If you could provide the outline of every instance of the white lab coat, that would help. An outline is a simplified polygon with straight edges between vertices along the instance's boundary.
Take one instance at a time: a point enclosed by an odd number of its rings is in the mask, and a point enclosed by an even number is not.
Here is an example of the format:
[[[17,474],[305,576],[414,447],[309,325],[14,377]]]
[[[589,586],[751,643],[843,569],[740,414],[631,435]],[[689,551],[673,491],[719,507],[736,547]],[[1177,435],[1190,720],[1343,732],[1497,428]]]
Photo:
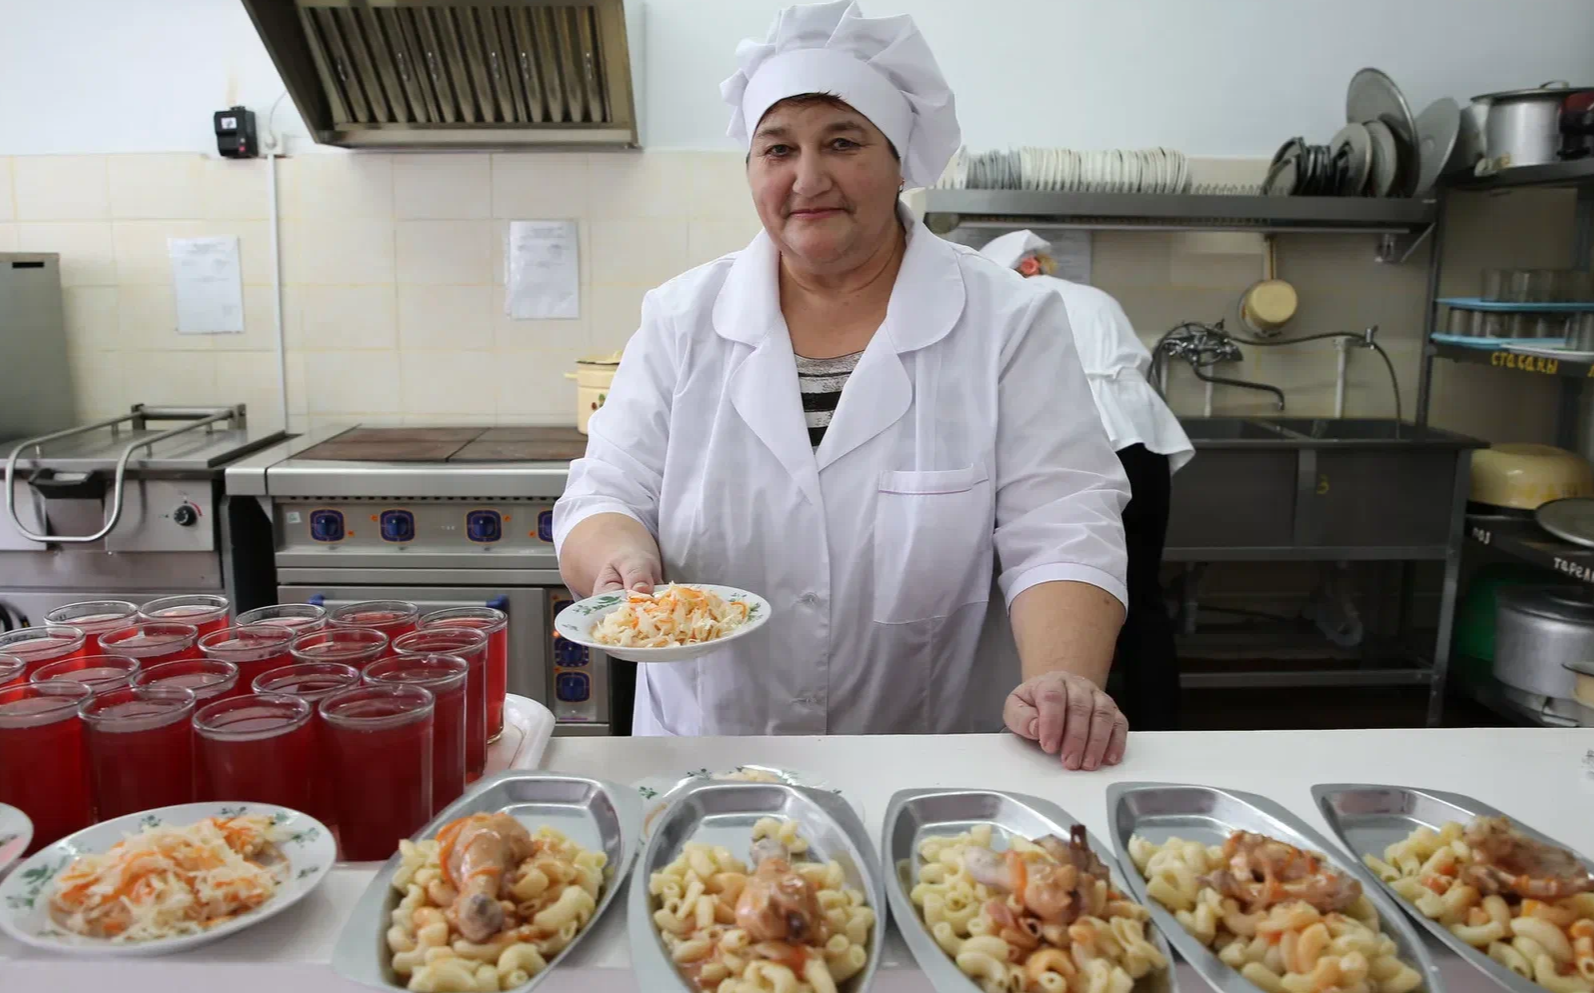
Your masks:
[[[684,274],[648,294],[605,405],[591,420],[587,456],[574,462],[553,522],[556,545],[590,515],[614,511],[636,518],[657,537],[668,579],[722,583],[759,592],[774,608],[763,630],[692,662],[639,667],[634,734],[935,733],[1000,729],[1002,701],[1017,681],[1016,666],[977,652],[993,591],[993,567],[1007,601],[1039,582],[1070,580],[1094,584],[1124,601],[1126,562],[1121,516],[1129,486],[1094,409],[1059,296],[906,220],[909,243],[884,322],[863,353],[817,453],[808,441],[790,338],[778,304],[778,251],[763,232],[747,248]]]
[[[1097,409],[1115,452],[1137,444],[1169,458],[1170,471],[1176,472],[1193,457],[1193,447],[1177,418],[1148,381],[1151,355],[1136,335],[1126,314],[1110,294],[1091,286],[1039,274],[1028,281],[1052,289],[1063,297],[1075,344]]]

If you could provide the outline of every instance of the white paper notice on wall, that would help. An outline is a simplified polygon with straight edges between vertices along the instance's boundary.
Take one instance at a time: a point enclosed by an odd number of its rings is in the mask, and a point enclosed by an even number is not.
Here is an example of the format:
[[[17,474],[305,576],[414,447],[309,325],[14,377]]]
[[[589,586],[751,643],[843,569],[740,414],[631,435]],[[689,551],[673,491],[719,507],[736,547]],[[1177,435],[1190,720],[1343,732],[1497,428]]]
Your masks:
[[[239,239],[235,236],[168,239],[168,253],[172,269],[176,297],[177,329],[180,334],[237,334],[243,332],[244,326]]]
[[[508,234],[505,313],[513,319],[574,319],[580,317],[579,250],[577,221],[511,221]]]

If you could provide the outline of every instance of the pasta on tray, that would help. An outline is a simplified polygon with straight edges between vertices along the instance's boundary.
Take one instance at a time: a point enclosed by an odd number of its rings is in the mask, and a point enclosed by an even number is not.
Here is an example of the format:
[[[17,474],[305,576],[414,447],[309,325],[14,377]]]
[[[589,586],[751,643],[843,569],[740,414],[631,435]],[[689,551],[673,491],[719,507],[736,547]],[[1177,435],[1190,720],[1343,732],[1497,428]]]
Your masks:
[[[936,942],[985,993],[1129,993],[1137,980],[1170,967],[1167,958],[1146,936],[1148,911],[1113,888],[1107,866],[1091,851],[1083,827],[1075,826],[1068,843],[1051,835],[1032,841],[1011,837],[1004,853],[992,849],[993,826],[981,824],[958,836],[926,836],[918,847],[923,863],[910,895]]]
[[[1594,985],[1594,879],[1574,854],[1525,837],[1502,818],[1477,818],[1468,826],[1448,821],[1437,832],[1423,827],[1386,849],[1383,860],[1365,855],[1364,862],[1387,884],[1422,913],[1508,969],[1556,993],[1592,993]]]
[[[649,890],[655,908],[653,918],[666,948],[684,976],[700,990],[716,993],[831,993],[865,968],[876,917],[860,891],[847,886],[841,865],[807,860],[809,849],[795,821],[761,818],[753,827],[749,866],[726,848],[688,842],[674,861],[649,877]]]
[[[1378,915],[1356,880],[1330,868],[1323,856],[1250,831],[1235,831],[1221,847],[1172,838],[1160,846],[1138,836],[1129,839],[1128,854],[1147,883],[1147,894],[1172,913],[1187,932],[1216,951],[1219,959],[1268,993],[1410,993],[1422,984],[1422,974],[1398,958],[1396,942],[1382,932]]]
[[[402,896],[386,935],[393,973],[408,989],[420,993],[479,993],[511,989],[532,979],[590,923],[606,881],[607,855],[585,850],[546,825],[532,834],[508,813],[473,814],[445,825],[434,840],[400,842],[401,864],[391,883]]]
[[[592,628],[592,639],[600,644],[625,648],[666,648],[708,642],[723,638],[749,619],[749,606],[738,600],[729,600],[712,591],[672,584],[657,593],[627,592],[620,607],[603,616]]]

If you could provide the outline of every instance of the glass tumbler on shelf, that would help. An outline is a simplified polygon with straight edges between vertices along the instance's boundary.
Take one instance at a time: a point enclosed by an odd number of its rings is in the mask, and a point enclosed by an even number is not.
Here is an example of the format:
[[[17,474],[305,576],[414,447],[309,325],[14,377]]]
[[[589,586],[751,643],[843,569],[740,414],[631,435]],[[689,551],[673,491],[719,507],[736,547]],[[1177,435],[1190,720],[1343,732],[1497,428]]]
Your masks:
[[[431,612],[420,618],[419,630],[455,627],[474,628],[488,635],[487,673],[487,741],[495,741],[503,731],[505,702],[507,695],[508,637],[508,615],[492,606],[448,608]]]
[[[1507,314],[1497,311],[1485,311],[1481,310],[1474,312],[1474,336],[1483,338],[1501,339],[1507,337]]]
[[[84,722],[91,786],[97,820],[106,820],[154,808],[195,801],[193,773],[193,732],[191,720],[195,707],[195,696],[188,688],[160,686],[128,686],[100,693],[82,704],[78,711]]]
[[[196,706],[203,707],[215,699],[248,693],[248,684],[241,681],[239,667],[230,662],[209,658],[194,660],[182,660],[164,663],[142,670],[132,679],[132,686],[175,686],[189,689],[196,696]]]
[[[120,655],[93,655],[89,656],[78,656],[46,664],[36,669],[29,678],[34,683],[56,680],[80,683],[89,687],[92,693],[97,695],[108,690],[130,685],[140,670],[140,664],[137,659]]]
[[[328,625],[335,628],[357,627],[378,630],[391,640],[416,630],[420,609],[412,602],[393,600],[373,600],[345,604],[330,611],[328,615]]]
[[[1568,324],[1568,348],[1581,351],[1594,351],[1594,311],[1578,312],[1570,317]]]
[[[469,667],[466,685],[466,782],[473,782],[485,772],[487,745],[486,703],[488,638],[482,631],[463,627],[431,627],[402,636],[393,642],[393,651],[398,654],[441,654],[457,656],[465,660]]]
[[[326,756],[318,754],[314,706],[299,697],[269,693],[249,693],[213,701],[195,713],[197,795],[204,801],[251,801],[275,804],[318,817],[318,766],[326,763]]]
[[[99,639],[101,635],[135,623],[138,618],[138,607],[130,601],[105,600],[76,602],[55,608],[45,613],[44,618],[47,624],[71,626],[85,632],[85,654],[100,654]]]
[[[1474,315],[1479,312],[1466,310],[1454,307],[1450,307],[1446,316],[1446,333],[1455,336],[1469,336],[1473,333]]]
[[[255,625],[226,627],[211,632],[200,639],[199,648],[205,657],[231,663],[239,668],[240,684],[247,689],[257,677],[272,670],[293,664],[295,660],[290,649],[296,633],[292,630],[278,625],[259,624]]]
[[[463,658],[450,655],[393,655],[371,663],[363,673],[364,682],[375,685],[416,685],[433,693],[434,703],[432,813],[436,814],[463,794],[465,783],[466,721],[466,685],[469,666]]]
[[[295,635],[321,630],[327,624],[327,611],[319,605],[307,603],[274,604],[240,613],[234,622],[241,627],[256,624],[272,624],[291,629]]]
[[[346,628],[329,627],[296,636],[290,644],[290,652],[297,662],[334,662],[360,668],[387,653],[390,642],[386,635],[373,628],[350,627]]]
[[[1482,272],[1480,299],[1487,301],[1499,301],[1507,299],[1507,294],[1510,270],[1501,268],[1486,268]]]
[[[302,662],[265,673],[254,680],[252,688],[256,694],[282,694],[302,699],[314,709],[322,699],[342,690],[360,685],[360,669],[338,662]],[[338,827],[334,780],[327,760],[329,736],[324,720],[318,714],[312,720],[315,755],[319,756],[313,774],[313,804],[304,810],[336,832]],[[306,638],[316,637],[328,631],[302,636]]]
[[[51,681],[43,683],[13,684],[0,689],[0,801],[19,808],[33,823],[33,837],[25,854],[30,854],[93,823],[93,810],[79,707],[92,696],[89,688],[79,683]]]
[[[230,609],[230,602],[227,597],[216,595],[180,595],[155,599],[142,605],[139,612],[143,619],[153,621],[171,621],[194,625],[202,636],[225,627]]]
[[[29,674],[42,665],[85,653],[86,634],[76,627],[54,624],[35,627],[26,627],[0,634],[0,653],[24,659]]]
[[[385,860],[395,852],[399,841],[409,837],[431,818],[434,699],[430,691],[418,686],[369,684],[337,692],[321,701],[318,708],[328,734],[328,757],[334,783],[343,859],[354,861]]]
[[[105,653],[131,656],[139,659],[142,665],[150,666],[164,662],[204,657],[197,646],[198,628],[191,624],[163,621],[144,621],[101,636],[101,648]]]

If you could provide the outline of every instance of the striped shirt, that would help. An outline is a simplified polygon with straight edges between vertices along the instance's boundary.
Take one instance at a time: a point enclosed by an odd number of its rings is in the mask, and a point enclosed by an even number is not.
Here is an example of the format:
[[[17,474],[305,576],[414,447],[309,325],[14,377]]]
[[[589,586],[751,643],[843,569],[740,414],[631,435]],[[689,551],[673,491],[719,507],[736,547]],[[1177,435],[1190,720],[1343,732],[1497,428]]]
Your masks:
[[[798,355],[796,361],[804,413],[812,447],[818,448],[836,410],[843,389],[850,375],[856,367],[862,351],[834,358],[814,359]]]

